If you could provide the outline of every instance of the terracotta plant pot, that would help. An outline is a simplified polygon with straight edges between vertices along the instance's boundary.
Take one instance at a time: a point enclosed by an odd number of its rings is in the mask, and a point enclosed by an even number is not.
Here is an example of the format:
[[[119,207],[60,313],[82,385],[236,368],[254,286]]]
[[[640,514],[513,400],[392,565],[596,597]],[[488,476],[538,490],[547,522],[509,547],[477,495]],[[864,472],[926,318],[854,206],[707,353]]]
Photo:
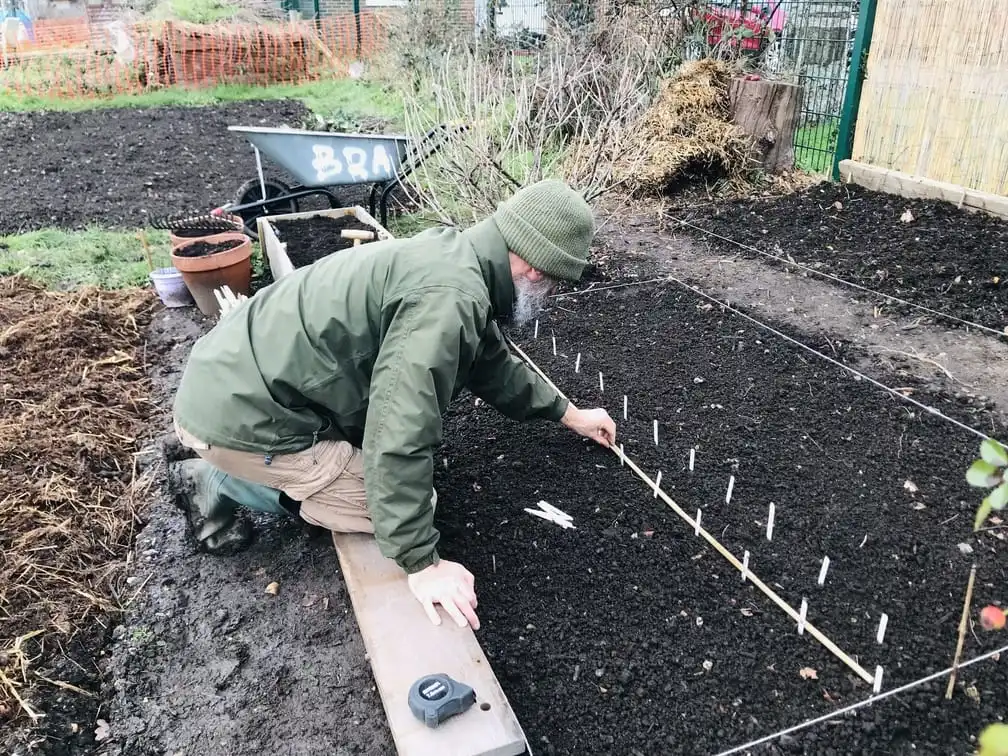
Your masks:
[[[208,317],[216,317],[219,313],[219,305],[212,290],[227,285],[236,294],[250,295],[252,269],[251,265],[252,243],[248,236],[240,232],[227,232],[205,237],[187,240],[172,250],[171,258],[173,266],[180,272],[200,311]],[[197,245],[218,245],[229,242],[235,245],[230,248],[197,256],[188,256],[184,253]]]

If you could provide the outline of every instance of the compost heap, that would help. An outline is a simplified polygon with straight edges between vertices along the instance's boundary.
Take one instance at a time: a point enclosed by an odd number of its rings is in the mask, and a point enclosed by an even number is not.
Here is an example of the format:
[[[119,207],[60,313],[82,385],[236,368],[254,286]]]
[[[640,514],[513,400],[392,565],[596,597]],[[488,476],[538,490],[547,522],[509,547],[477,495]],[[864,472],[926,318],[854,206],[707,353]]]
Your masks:
[[[627,129],[627,139],[620,144],[620,153],[613,159],[613,175],[633,195],[659,196],[679,185],[695,180],[721,180],[728,186],[743,183],[749,170],[754,167],[751,141],[739,127],[731,123],[730,102],[731,69],[723,62],[706,59],[684,64],[673,77],[664,81],[655,100],[640,120]]]
[[[90,288],[74,292],[50,292],[22,277],[0,278],[0,407],[0,576],[0,721],[23,712],[34,719],[40,714],[34,693],[40,671],[60,644],[48,641],[52,633],[68,636],[94,629],[90,614],[113,609],[121,592],[125,561],[134,530],[135,454],[151,409],[144,354],[144,328],[156,303],[149,291],[108,292]]]

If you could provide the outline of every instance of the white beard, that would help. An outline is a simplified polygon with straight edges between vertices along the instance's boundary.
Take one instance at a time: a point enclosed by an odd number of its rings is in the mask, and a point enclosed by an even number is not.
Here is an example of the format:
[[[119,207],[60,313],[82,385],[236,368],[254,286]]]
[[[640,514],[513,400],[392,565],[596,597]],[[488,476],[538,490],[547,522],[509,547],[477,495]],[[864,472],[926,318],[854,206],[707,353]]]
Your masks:
[[[520,328],[532,321],[544,308],[547,298],[554,283],[551,279],[544,277],[534,283],[523,277],[515,281],[516,298],[512,320],[515,325]]]

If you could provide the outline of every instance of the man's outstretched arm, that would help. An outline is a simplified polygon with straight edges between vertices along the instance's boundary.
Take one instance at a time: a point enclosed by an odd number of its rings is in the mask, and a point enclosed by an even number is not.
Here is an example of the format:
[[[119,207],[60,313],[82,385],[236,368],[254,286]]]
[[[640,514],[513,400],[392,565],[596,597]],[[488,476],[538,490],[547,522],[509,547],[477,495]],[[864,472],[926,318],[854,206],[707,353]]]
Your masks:
[[[614,444],[616,431],[615,424],[604,409],[579,410],[509,350],[496,323],[491,322],[487,328],[476,363],[472,371],[468,385],[471,391],[503,414],[515,420],[542,418],[558,421],[572,430],[605,446]]]

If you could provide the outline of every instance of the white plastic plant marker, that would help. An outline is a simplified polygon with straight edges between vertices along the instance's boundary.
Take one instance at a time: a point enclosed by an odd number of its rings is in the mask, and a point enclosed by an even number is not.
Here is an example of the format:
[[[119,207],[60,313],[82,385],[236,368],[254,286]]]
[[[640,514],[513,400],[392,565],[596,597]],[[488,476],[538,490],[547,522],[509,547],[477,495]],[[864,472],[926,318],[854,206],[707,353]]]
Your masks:
[[[558,518],[572,521],[573,517],[565,512],[543,500],[540,500],[537,504],[538,507],[544,511],[552,514]]]
[[[768,541],[772,540],[775,515],[775,504],[770,501],[769,507],[767,523],[766,536]]]
[[[689,472],[693,472],[695,464],[695,448],[691,448],[690,452],[689,463]]]
[[[535,322],[534,333],[534,339],[537,339],[538,337],[539,323],[538,318]]]
[[[624,446],[622,442],[619,447],[620,453],[620,460],[621,466],[625,466],[625,455]]]
[[[878,644],[882,644],[886,630],[888,621],[888,617],[886,613],[882,613],[878,627],[876,639]]]
[[[730,503],[735,481],[734,475],[731,475],[729,481],[726,493],[725,502],[726,504]]]
[[[529,508],[525,508],[524,511],[532,515],[551,522],[565,529],[576,529],[572,522],[566,519],[559,518],[552,514],[542,510]]]
[[[553,354],[555,358],[557,356],[557,352],[556,339],[555,334],[553,335],[552,336],[552,342]]]
[[[659,470],[655,479],[654,492],[654,498],[657,498],[660,487],[661,480],[662,474],[660,470]]]
[[[604,393],[603,373],[600,370],[599,375],[599,379],[600,393]]]
[[[830,560],[828,556],[824,556],[822,562],[818,578],[818,585],[823,586],[825,581],[828,569],[830,564]]]
[[[656,418],[653,422],[653,436],[655,445],[657,446],[659,442],[658,435],[658,421]]]
[[[695,536],[699,536],[701,527],[701,521],[702,511],[698,508],[696,515],[695,522]]]
[[[743,582],[746,582],[748,575],[749,570],[748,569],[750,553],[747,549],[744,553],[742,564],[742,569],[741,573]]]
[[[881,688],[883,673],[883,669],[881,665],[877,665],[875,672],[873,686],[873,692],[878,694],[881,690]]]
[[[798,627],[798,634],[803,636],[804,632],[808,606],[806,598],[803,598],[800,608]]]
[[[581,354],[582,353],[578,352],[576,357],[575,368],[575,373],[579,373]]]
[[[623,417],[625,421],[628,419],[628,400],[627,395],[624,395],[623,400]]]

